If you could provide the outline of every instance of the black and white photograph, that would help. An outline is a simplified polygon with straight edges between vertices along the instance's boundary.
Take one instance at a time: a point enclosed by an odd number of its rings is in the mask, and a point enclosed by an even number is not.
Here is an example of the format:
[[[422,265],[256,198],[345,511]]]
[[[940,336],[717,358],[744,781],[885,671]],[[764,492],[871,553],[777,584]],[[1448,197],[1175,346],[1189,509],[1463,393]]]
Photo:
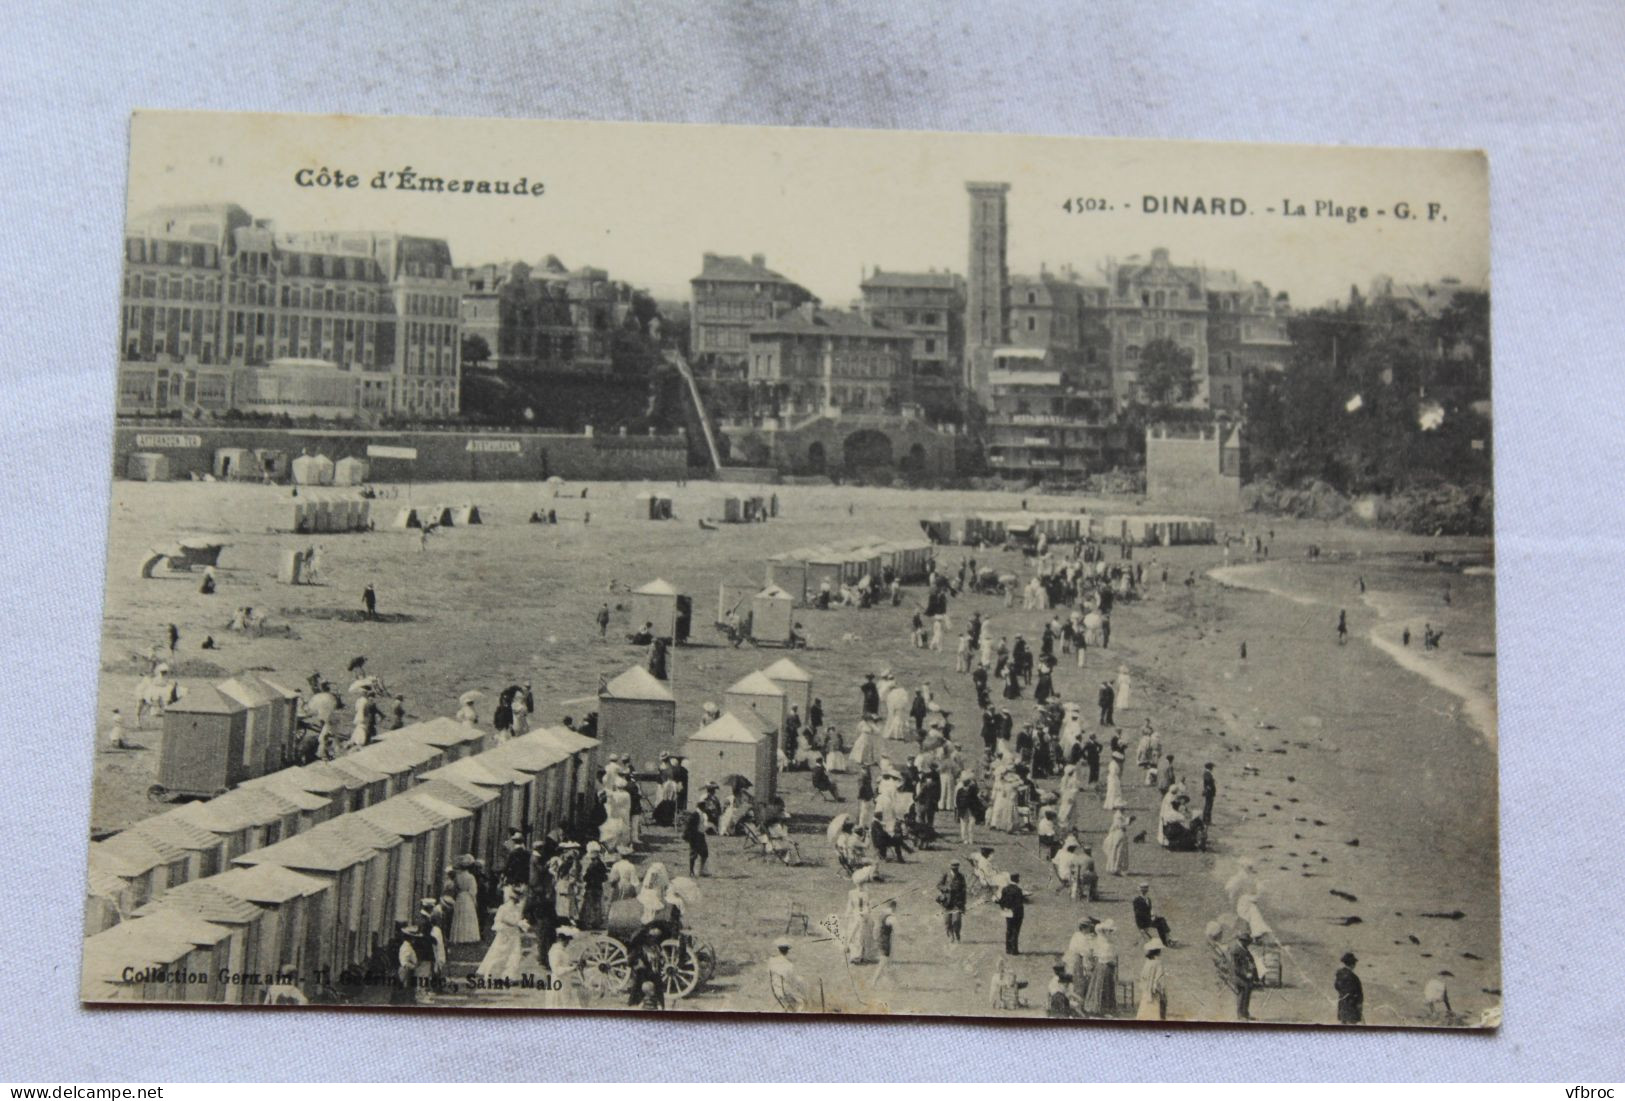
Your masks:
[[[143,111],[131,119],[121,309],[107,343],[117,386],[79,996],[87,1003],[967,1017],[1494,1030],[1502,1016],[1488,159],[1481,152],[796,128]]]

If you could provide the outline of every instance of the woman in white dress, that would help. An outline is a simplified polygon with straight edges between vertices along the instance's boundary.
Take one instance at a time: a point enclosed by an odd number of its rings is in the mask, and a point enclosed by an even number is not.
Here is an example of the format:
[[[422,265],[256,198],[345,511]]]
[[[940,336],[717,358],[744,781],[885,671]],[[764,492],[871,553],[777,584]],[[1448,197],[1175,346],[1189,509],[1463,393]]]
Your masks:
[[[825,740],[825,755],[824,762],[826,771],[830,773],[844,773],[848,771],[849,766],[842,735],[832,723],[827,729]]]
[[[493,917],[494,939],[476,972],[480,978],[518,980],[521,974],[523,950],[522,933],[525,927],[516,893],[510,888],[504,892],[504,901]]]
[[[1118,953],[1112,935],[1115,931],[1115,923],[1108,918],[1097,925],[1094,945],[1095,963],[1085,1002],[1085,1011],[1091,1016],[1111,1016],[1117,1013],[1117,987]]]
[[[1077,827],[1074,818],[1078,788],[1078,770],[1076,765],[1068,764],[1064,769],[1059,785],[1059,797],[1056,811],[1057,829],[1062,835],[1074,831]]]
[[[859,721],[857,738],[852,750],[850,758],[851,763],[860,769],[877,764],[879,760],[879,751],[876,742],[874,725],[869,719],[865,718]]]
[[[1121,876],[1127,872],[1126,849],[1127,838],[1126,831],[1132,819],[1120,809],[1115,812],[1109,829],[1103,841],[1103,854],[1105,862],[1105,870],[1114,875]]]
[[[1163,946],[1160,940],[1151,940],[1144,947],[1145,961],[1140,976],[1138,990],[1140,999],[1136,1019],[1156,1021],[1167,1020],[1167,1006],[1166,974],[1161,956]]]
[[[478,882],[469,870],[469,866],[473,861],[473,856],[464,856],[460,861],[460,866],[447,870],[453,880],[456,891],[451,928],[451,943],[455,945],[477,943],[482,939],[477,906]]]
[[[1131,698],[1132,678],[1126,665],[1120,665],[1117,673],[1114,706],[1116,710],[1124,710],[1131,706]]]
[[[1109,811],[1117,811],[1127,806],[1122,789],[1122,773],[1123,755],[1114,752],[1111,757],[1107,772],[1106,790],[1103,802],[1103,808]]]
[[[873,922],[866,884],[873,877],[874,869],[871,864],[853,873],[853,886],[849,892],[846,910],[840,924],[848,961],[855,963],[869,962],[874,956]]]
[[[573,942],[576,931],[573,927],[565,926],[556,930],[555,939],[547,954],[547,966],[551,982],[543,1004],[548,1008],[556,1009],[581,1007],[585,1005],[584,994],[577,985]]]
[[[1011,833],[1015,827],[1015,793],[1012,773],[1002,773],[994,783],[993,790],[993,801],[985,821],[989,828]]]

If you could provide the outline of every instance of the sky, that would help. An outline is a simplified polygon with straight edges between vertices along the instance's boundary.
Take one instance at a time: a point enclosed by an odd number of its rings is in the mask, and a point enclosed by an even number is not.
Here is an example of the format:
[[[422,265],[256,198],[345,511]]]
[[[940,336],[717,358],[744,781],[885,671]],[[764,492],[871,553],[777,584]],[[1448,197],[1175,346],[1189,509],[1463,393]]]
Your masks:
[[[768,264],[835,306],[853,300],[866,270],[967,270],[969,179],[1008,182],[1010,268],[1016,275],[1069,264],[1084,271],[1164,245],[1175,261],[1229,269],[1288,293],[1299,307],[1320,305],[1383,273],[1418,282],[1449,276],[1488,286],[1488,183],[1486,162],[1475,152],[1138,141],[975,134],[496,120],[143,112],[132,118],[128,210],[133,213],[172,203],[234,202],[283,228],[391,230],[447,238],[458,266],[555,254],[571,267],[591,264],[663,298],[686,298],[704,252],[766,255]],[[540,197],[436,193],[369,186],[379,173],[409,169],[423,177],[543,182]],[[1147,196],[1242,198],[1243,215],[1147,214]],[[324,169],[357,180],[354,188],[299,187],[298,171]],[[1304,205],[1302,218],[1283,214],[1288,202]],[[1398,203],[1409,203],[1410,220],[1395,218]],[[1332,208],[1367,212],[1352,221]]]

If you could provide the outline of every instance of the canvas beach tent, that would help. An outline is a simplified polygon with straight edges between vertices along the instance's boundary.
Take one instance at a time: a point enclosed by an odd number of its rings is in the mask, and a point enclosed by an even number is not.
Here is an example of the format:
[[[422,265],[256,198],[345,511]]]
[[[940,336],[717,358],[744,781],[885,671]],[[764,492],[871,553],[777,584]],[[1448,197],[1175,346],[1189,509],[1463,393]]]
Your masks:
[[[653,676],[643,666],[632,666],[603,685],[599,692],[599,713],[598,732],[614,753],[629,753],[636,767],[646,771],[656,768],[660,753],[676,751],[676,700],[666,684]]]
[[[798,706],[804,725],[808,720],[808,714],[814,694],[812,675],[789,657],[784,657],[762,669],[761,673],[782,690],[786,697],[788,704]]]
[[[700,797],[710,782],[721,785],[728,776],[741,775],[752,781],[751,794],[758,801],[769,799],[775,792],[777,764],[774,740],[747,720],[726,711],[716,720],[693,733],[684,743],[683,752],[689,770],[691,799]]]

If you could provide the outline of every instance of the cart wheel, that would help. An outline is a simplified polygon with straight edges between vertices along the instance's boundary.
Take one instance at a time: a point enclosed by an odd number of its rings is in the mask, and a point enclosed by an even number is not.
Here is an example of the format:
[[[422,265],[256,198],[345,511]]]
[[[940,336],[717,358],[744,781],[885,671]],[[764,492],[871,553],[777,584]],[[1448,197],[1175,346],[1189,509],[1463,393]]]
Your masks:
[[[692,949],[700,968],[700,983],[708,982],[715,976],[717,964],[717,957],[714,949],[709,943],[693,942]]]
[[[146,794],[149,801],[156,802],[162,802],[166,801],[168,795],[168,791],[162,784],[153,784],[148,789]]]
[[[618,941],[608,936],[601,936],[589,942],[581,952],[578,963],[583,988],[598,998],[627,991],[630,985],[631,968],[627,949]]]
[[[662,974],[666,995],[673,998],[687,996],[701,981],[701,968],[695,953],[681,940],[672,939],[661,942]]]

